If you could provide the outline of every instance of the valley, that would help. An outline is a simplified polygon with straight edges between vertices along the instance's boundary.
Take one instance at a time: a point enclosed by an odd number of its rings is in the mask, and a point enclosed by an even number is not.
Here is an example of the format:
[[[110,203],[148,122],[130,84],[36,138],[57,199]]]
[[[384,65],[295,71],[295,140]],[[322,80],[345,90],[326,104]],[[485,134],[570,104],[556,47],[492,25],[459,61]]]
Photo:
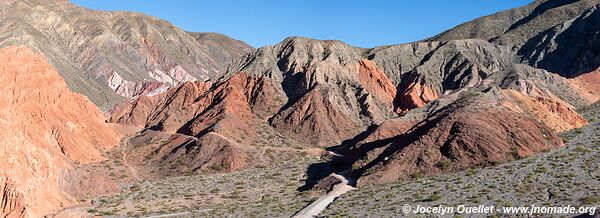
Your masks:
[[[403,214],[404,207],[450,205],[485,205],[504,206],[549,205],[598,206],[600,202],[600,79],[600,3],[596,0],[536,0],[527,5],[472,20],[427,39],[410,43],[361,49],[341,41],[291,36],[276,44],[255,48],[241,41],[215,33],[188,32],[158,18],[135,12],[97,11],[80,7],[66,0],[8,0],[0,3],[0,92],[4,97],[0,102],[0,155],[0,218],[43,217],[381,217],[414,216],[427,217],[431,214]],[[483,214],[450,214],[461,217],[479,217]]]

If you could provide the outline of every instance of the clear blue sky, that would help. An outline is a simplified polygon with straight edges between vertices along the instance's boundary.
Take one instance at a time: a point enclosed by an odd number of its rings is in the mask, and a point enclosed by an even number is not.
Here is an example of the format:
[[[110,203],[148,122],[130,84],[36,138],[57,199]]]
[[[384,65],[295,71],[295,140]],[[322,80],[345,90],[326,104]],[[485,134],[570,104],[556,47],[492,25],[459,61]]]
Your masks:
[[[528,4],[533,0],[360,0],[209,0],[71,0],[77,4],[91,9],[110,10],[120,10],[141,12],[164,19],[187,31],[221,33],[246,42],[255,47],[274,44],[290,36],[302,36],[320,39],[337,39],[355,46],[364,47],[405,43],[427,38],[466,21],[500,11]]]

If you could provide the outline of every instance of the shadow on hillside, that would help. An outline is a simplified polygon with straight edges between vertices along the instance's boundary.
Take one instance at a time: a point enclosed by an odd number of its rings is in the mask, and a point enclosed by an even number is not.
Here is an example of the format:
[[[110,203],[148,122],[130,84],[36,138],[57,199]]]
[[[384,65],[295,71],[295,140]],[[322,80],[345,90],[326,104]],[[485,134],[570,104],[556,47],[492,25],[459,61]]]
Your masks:
[[[311,164],[308,168],[306,173],[306,177],[305,184],[297,189],[299,191],[305,191],[313,189],[319,182],[328,176],[332,173],[336,171],[335,170],[330,163],[326,162],[321,162],[323,163],[319,163]]]

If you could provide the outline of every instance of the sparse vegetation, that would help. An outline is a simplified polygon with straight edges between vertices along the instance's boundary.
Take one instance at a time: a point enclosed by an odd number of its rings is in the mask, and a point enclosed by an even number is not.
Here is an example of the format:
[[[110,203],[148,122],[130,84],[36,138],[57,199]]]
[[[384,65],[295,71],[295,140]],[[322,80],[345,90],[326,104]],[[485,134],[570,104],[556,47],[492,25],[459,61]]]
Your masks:
[[[296,189],[304,184],[304,181],[298,180],[298,175],[304,174],[309,164],[319,161],[318,157],[310,156],[303,156],[298,153],[296,157],[268,166],[263,165],[244,171],[222,174],[196,174],[177,177],[169,177],[162,179],[137,182],[128,186],[129,191],[115,196],[102,197],[98,201],[102,203],[88,213],[100,216],[126,216],[130,217],[190,211],[195,211],[194,216],[207,217],[221,217],[234,215],[243,216],[254,214],[258,217],[266,217],[284,214],[290,216],[312,201],[320,194],[308,191],[301,192]],[[118,205],[123,205],[130,204],[132,206],[116,209]],[[266,152],[276,155],[274,149]],[[216,165],[219,170],[222,165]],[[195,205],[191,209],[189,205]],[[129,203],[127,199],[132,199]]]
[[[473,169],[460,172],[382,185],[362,187],[339,198],[326,210],[323,216],[330,217],[340,214],[351,214],[357,217],[369,216],[374,217],[387,217],[394,216],[394,211],[400,211],[403,204],[428,206],[445,205],[466,205],[475,206],[480,204],[504,206],[536,205],[596,205],[600,203],[600,179],[600,162],[597,161],[600,156],[600,124],[579,129],[578,137],[572,137],[565,148],[555,150],[507,163],[478,169]],[[595,128],[590,132],[585,128]],[[358,203],[362,207],[353,207]],[[385,205],[380,199],[385,199]],[[438,167],[445,165],[438,163]]]

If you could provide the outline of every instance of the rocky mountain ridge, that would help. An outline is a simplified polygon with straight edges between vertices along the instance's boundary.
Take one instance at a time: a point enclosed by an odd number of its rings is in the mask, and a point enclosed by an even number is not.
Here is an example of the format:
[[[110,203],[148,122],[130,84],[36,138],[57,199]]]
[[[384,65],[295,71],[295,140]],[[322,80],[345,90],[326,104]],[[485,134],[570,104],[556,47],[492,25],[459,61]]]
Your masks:
[[[537,132],[522,137],[541,143],[533,143],[534,148],[521,148],[526,156],[545,150],[562,146],[554,133],[584,126],[588,123],[576,113],[572,104],[583,105],[583,101],[568,80],[545,71],[516,63],[516,54],[510,49],[480,40],[463,40],[402,45],[369,50],[353,48],[339,41],[321,41],[297,37],[292,37],[275,46],[262,48],[248,55],[232,66],[230,73],[214,84],[207,86],[197,82],[185,85],[180,88],[200,86],[205,88],[194,95],[156,96],[137,99],[113,115],[110,121],[120,123],[131,123],[155,130],[168,131],[202,138],[204,134],[216,131],[228,138],[238,138],[235,132],[223,133],[225,129],[218,126],[231,126],[226,117],[236,117],[238,127],[251,120],[265,124],[286,137],[309,146],[333,146],[366,133],[368,128],[375,126],[398,129],[386,123],[391,119],[410,120],[401,124],[400,130],[381,130],[393,134],[386,137],[398,137],[417,124],[430,122],[425,114],[410,119],[403,117],[415,117],[413,109],[421,108],[442,98],[449,102],[455,101],[456,96],[496,89],[496,103],[485,103],[484,98],[474,98],[476,103],[471,103],[464,106],[469,113],[480,113],[483,120],[485,111],[494,110],[499,115],[484,122],[498,124],[490,129],[504,125],[509,116],[526,120],[519,124]],[[160,110],[133,120],[136,115],[148,113],[136,111],[163,107],[149,106],[143,102],[160,101],[159,105],[182,96],[191,100],[186,105],[200,104],[204,106],[184,106],[174,111]],[[503,151],[506,155],[502,158],[486,159],[474,162],[451,159],[464,167],[495,161],[508,161],[512,147],[506,144]],[[555,142],[546,145],[543,139],[526,138],[541,132]],[[388,66],[410,66],[413,62],[413,69],[392,68]],[[473,107],[478,104],[489,105],[490,108]],[[440,114],[451,116],[454,112],[448,111]],[[220,98],[214,98],[215,93],[220,93]],[[259,134],[253,133],[248,136],[252,138]],[[498,137],[488,135],[472,137]],[[230,101],[238,102],[234,104],[223,103]],[[233,95],[232,90],[241,92]],[[182,117],[180,111],[190,111],[184,113]],[[394,69],[387,72],[381,69]],[[397,178],[406,178],[407,174]],[[223,92],[224,87],[230,92]],[[496,104],[505,105],[498,108]]]
[[[291,157],[320,154],[334,157],[326,165],[356,181],[358,186],[386,183],[507,162],[565,146],[560,133],[586,126],[589,122],[577,112],[580,108],[588,119],[599,98],[597,44],[597,2],[588,0],[537,1],[527,6],[503,12],[466,23],[426,41],[366,49],[353,47],[340,41],[290,37],[275,45],[254,49],[241,42],[217,34],[184,32],[161,20],[136,13],[122,12],[98,12],[77,7],[65,1],[11,1],[0,2],[0,30],[0,46],[22,44],[26,47],[6,47],[0,51],[5,86],[4,117],[0,122],[7,130],[1,139],[16,145],[0,151],[16,158],[0,161],[0,182],[3,216],[43,216],[92,196],[118,191],[114,182],[196,174],[214,174],[255,169]],[[91,177],[74,166],[92,166],[99,161],[123,167],[118,173],[122,176],[135,172],[135,178],[107,177],[98,171],[101,185],[85,179]],[[113,148],[121,136],[111,125],[139,130],[128,134],[116,152]],[[105,124],[99,109],[86,99],[103,108],[119,102],[108,111]],[[316,175],[310,166],[302,177],[309,183]],[[85,94],[88,98],[69,92],[67,84],[71,90]],[[111,93],[132,98],[123,101]],[[45,204],[39,203],[42,198],[51,200]],[[41,193],[46,183],[50,191]]]
[[[104,175],[75,171],[73,166],[105,160],[104,151],[112,148],[118,145],[121,135],[105,123],[101,111],[84,96],[71,92],[57,71],[40,55],[25,47],[5,47],[0,50],[0,92],[4,96],[0,102],[0,125],[3,130],[0,134],[1,147],[0,152],[4,158],[0,162],[0,216],[5,217],[40,217],[53,212],[58,208],[70,206],[78,203],[78,194],[88,193],[105,194],[117,191],[118,187]],[[80,190],[80,193],[73,193],[68,190]]]
[[[139,13],[123,12],[105,12],[91,10],[79,7],[67,1],[41,1],[37,0],[15,1],[2,1],[0,29],[3,33],[0,37],[0,46],[17,45],[25,45],[44,55],[56,67],[72,89],[87,96],[90,100],[103,109],[107,109],[126,98],[163,92],[167,87],[174,86],[186,81],[203,81],[222,75],[231,61],[254,49],[242,42],[220,35],[214,34],[185,32],[165,21]]]

